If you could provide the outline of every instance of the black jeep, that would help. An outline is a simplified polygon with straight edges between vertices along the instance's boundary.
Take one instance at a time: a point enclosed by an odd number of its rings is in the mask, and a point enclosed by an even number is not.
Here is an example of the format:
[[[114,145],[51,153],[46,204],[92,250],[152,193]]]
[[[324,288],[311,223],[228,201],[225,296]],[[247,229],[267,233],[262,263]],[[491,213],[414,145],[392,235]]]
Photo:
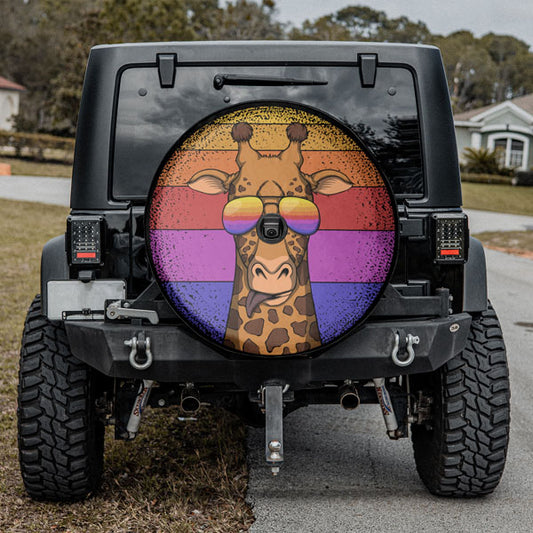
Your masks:
[[[194,416],[205,401],[238,413],[248,424],[265,426],[265,460],[276,474],[283,461],[283,416],[308,404],[336,404],[352,410],[362,403],[379,403],[390,439],[412,438],[417,469],[428,490],[439,495],[466,497],[492,493],[503,473],[509,432],[509,387],[505,348],[498,320],[487,298],[485,257],[480,242],[469,237],[467,216],[462,212],[457,152],[447,86],[438,49],[426,46],[350,43],[241,42],[237,43],[166,43],[93,47],[88,64],[79,119],[67,231],[44,245],[40,291],[28,313],[22,341],[18,411],[20,460],[26,490],[35,499],[72,500],[83,498],[97,487],[102,470],[104,426],[114,424],[116,439],[135,439],[144,408],[180,405],[185,415]]]

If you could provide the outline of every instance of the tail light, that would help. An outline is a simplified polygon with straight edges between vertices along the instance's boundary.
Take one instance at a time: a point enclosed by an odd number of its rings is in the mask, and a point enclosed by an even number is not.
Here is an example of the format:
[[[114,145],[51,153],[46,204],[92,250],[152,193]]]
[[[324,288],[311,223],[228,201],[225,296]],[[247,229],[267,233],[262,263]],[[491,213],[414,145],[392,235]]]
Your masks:
[[[439,213],[432,215],[433,223],[434,249],[434,261],[437,263],[465,263],[468,257],[468,241],[469,237],[467,216],[463,213]]]
[[[102,216],[70,216],[67,220],[67,244],[69,261],[71,265],[99,265],[102,261],[102,249],[103,227],[104,221]]]

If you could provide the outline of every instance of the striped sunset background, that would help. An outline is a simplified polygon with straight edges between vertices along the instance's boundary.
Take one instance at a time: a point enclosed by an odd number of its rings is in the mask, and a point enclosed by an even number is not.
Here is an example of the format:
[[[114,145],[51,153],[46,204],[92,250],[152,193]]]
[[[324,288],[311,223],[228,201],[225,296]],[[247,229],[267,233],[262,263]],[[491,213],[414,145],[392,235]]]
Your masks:
[[[302,144],[302,172],[308,174],[327,169],[341,171],[351,180],[353,187],[347,191],[333,196],[313,195],[320,214],[320,229],[310,237],[308,250],[310,278],[320,332],[323,344],[332,341],[355,325],[367,311],[379,294],[391,268],[396,242],[394,208],[390,193],[377,169],[355,140],[332,122],[303,109],[280,105],[260,105],[229,112],[198,128],[179,143],[166,162],[156,180],[148,208],[149,247],[157,277],[167,295],[180,314],[215,342],[223,342],[233,285],[235,258],[234,238],[223,229],[222,212],[227,201],[227,194],[207,195],[192,190],[187,185],[192,176],[200,170],[215,169],[231,174],[237,172],[237,143],[231,138],[231,129],[237,122],[248,122],[254,131],[250,144],[262,154],[276,155],[288,145],[286,127],[294,122],[307,125],[308,137]]]

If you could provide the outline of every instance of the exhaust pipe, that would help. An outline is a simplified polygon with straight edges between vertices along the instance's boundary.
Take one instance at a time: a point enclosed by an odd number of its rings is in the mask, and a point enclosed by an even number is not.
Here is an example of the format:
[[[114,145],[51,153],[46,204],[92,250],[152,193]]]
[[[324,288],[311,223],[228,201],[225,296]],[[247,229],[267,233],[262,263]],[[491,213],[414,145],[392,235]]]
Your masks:
[[[188,414],[194,414],[198,412],[200,408],[199,392],[193,384],[188,384],[183,390],[182,388],[180,406],[183,411]]]
[[[345,383],[340,389],[340,405],[346,410],[353,410],[357,408],[360,404],[360,398],[357,390],[355,386],[351,383]]]

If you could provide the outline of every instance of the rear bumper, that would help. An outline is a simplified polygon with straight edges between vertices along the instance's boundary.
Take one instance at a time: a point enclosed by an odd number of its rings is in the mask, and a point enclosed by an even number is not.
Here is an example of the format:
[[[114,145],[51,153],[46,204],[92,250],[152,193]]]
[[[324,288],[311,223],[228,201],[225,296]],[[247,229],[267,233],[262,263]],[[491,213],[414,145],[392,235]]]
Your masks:
[[[93,321],[66,321],[65,325],[73,354],[105,375],[120,378],[138,378],[151,379],[161,382],[193,382],[199,384],[228,384],[243,390],[255,391],[262,383],[273,380],[289,383],[293,389],[301,389],[313,384],[330,381],[357,380],[430,372],[440,367],[464,348],[472,318],[466,312],[441,318],[368,322],[359,330],[341,340],[316,357],[250,357],[232,358],[220,353],[204,343],[186,327],[173,325],[141,326]],[[140,331],[150,338],[153,364],[144,371],[135,370],[129,363],[130,349],[123,343]],[[406,367],[398,367],[392,360],[391,355],[395,341],[395,332],[399,329],[419,337],[420,343],[414,347],[416,356],[412,364]]]

